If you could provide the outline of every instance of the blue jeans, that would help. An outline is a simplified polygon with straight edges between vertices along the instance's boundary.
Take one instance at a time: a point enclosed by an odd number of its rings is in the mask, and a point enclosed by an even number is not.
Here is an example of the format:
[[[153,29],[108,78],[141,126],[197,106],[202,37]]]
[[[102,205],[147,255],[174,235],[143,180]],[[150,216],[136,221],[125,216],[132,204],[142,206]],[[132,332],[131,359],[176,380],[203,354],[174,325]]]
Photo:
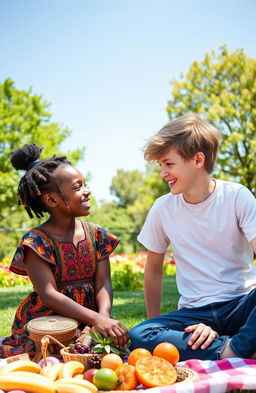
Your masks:
[[[213,303],[202,307],[192,308],[184,308],[143,322],[131,329],[130,334],[132,344],[131,349],[142,347],[146,348],[152,352],[156,345],[162,342],[169,342],[175,345],[179,349],[181,361],[193,358],[204,360],[213,360],[220,359],[220,355],[225,347],[228,339],[233,352],[239,357],[250,358],[256,351],[256,288],[248,294],[236,297],[230,301]],[[185,333],[183,328],[198,323],[203,323],[209,326],[218,333],[220,337],[215,339],[207,348],[203,350],[199,348],[194,350],[188,345],[188,341],[192,333]]]

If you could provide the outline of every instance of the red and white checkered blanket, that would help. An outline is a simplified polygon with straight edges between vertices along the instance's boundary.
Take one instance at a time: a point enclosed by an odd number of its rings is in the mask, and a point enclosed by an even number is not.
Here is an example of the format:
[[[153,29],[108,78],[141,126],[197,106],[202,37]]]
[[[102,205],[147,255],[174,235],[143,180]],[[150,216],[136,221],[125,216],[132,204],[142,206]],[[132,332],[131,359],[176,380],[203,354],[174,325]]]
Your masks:
[[[148,393],[223,393],[228,392],[234,389],[242,389],[250,390],[255,393],[256,391],[256,360],[236,358],[227,359],[215,361],[202,361],[195,359],[188,360],[184,362],[180,362],[176,365],[182,367],[187,367],[195,371],[199,374],[199,380],[194,382],[189,381],[175,384],[170,386],[166,386],[144,390]],[[6,363],[6,360],[0,358],[0,367]]]
[[[146,392],[155,393],[223,393],[228,392],[234,389],[243,389],[252,390],[252,392],[256,392],[256,360],[236,358],[231,358],[227,359],[214,361],[202,361],[194,359],[188,360],[184,362],[179,362],[176,366],[187,367],[195,371],[199,374],[199,380],[194,382],[189,381],[175,384],[170,386],[165,386],[157,388],[149,389]]]

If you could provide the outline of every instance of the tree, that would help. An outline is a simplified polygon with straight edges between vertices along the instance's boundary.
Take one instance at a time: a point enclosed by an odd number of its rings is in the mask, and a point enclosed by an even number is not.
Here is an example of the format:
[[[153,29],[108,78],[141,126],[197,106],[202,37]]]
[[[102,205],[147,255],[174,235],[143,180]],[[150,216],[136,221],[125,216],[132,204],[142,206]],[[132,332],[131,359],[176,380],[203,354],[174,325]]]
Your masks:
[[[125,208],[133,224],[133,228],[134,232],[138,232],[142,226],[146,216],[154,201],[159,197],[169,192],[170,191],[167,183],[160,178],[159,170],[156,166],[148,165],[147,164],[145,173],[138,171],[127,171],[119,169],[116,176],[112,179],[111,190],[113,194],[117,197],[116,203],[119,208]]]
[[[14,83],[11,79],[6,79],[0,86],[0,218],[3,219],[10,210],[15,210],[17,203],[17,187],[21,174],[16,171],[12,166],[10,160],[10,152],[15,149],[26,143],[35,143],[46,148],[42,151],[42,158],[48,157],[54,154],[64,154],[60,150],[61,143],[71,134],[70,130],[51,121],[51,114],[49,111],[49,104],[43,100],[42,96],[32,94],[32,90],[25,91],[16,89]],[[65,155],[75,164],[79,159],[83,157],[84,149],[78,149]]]
[[[242,49],[237,49],[233,53],[229,53],[226,47],[222,46],[217,54],[213,51],[206,54],[202,61],[193,61],[186,75],[181,75],[181,80],[172,80],[172,99],[168,102],[167,111],[171,120],[189,111],[201,114],[220,129],[222,134],[222,140],[215,172],[220,178],[233,180],[240,182],[246,186],[255,194],[256,190],[255,170],[256,164],[256,110],[255,106],[256,98],[256,60],[247,56]]]
[[[110,189],[111,193],[117,197],[118,201],[118,205],[122,207],[126,207],[132,204],[136,199],[138,195],[140,187],[143,185],[144,181],[143,176],[143,172],[138,170],[126,171],[122,169],[118,169],[117,174],[112,180]]]

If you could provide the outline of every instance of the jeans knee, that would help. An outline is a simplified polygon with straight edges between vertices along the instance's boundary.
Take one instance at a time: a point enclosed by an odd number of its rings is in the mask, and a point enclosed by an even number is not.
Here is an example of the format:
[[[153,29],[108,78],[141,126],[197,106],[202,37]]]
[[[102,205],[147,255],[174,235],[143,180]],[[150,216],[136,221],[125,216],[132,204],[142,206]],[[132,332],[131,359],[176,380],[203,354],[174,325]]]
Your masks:
[[[142,346],[143,340],[143,335],[142,330],[140,326],[141,325],[136,325],[138,326],[133,327],[129,332],[131,343],[130,350],[131,348],[131,350]]]

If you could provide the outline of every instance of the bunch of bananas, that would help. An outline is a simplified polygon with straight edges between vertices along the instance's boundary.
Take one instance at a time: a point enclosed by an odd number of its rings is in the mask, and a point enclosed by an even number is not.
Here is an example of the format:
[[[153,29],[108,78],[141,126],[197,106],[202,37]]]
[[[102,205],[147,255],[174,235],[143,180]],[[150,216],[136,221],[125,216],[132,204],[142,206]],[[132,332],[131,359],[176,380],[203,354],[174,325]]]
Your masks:
[[[27,360],[16,360],[4,366],[0,371],[0,389],[8,391],[15,389],[21,389],[29,393],[97,393],[98,391],[97,387],[87,380],[83,379],[84,365],[77,361],[70,361],[66,363],[59,363],[42,368],[35,362]]]

